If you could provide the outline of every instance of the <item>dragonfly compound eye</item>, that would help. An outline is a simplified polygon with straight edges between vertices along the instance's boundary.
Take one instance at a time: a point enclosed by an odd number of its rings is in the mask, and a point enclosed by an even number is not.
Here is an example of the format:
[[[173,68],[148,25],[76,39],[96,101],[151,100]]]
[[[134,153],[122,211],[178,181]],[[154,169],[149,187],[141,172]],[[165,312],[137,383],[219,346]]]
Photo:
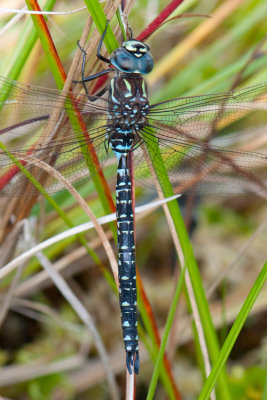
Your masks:
[[[135,72],[136,66],[136,62],[133,56],[126,51],[126,50],[122,48],[117,48],[112,54],[110,60],[113,65],[122,72],[131,73]]]
[[[110,60],[115,67],[122,72],[130,73],[147,74],[152,70],[153,66],[153,59],[151,55],[148,51],[147,46],[141,42],[135,40],[131,40],[127,42],[124,42],[121,47],[115,50],[112,54]]]

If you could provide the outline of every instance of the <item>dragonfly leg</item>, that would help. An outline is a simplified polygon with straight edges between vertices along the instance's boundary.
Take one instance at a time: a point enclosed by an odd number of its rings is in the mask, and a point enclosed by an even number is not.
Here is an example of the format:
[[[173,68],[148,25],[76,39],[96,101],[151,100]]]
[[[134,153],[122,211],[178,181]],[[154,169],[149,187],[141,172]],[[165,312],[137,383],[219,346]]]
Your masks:
[[[100,97],[105,93],[107,89],[105,88],[100,91],[94,96],[90,96],[90,95],[87,88],[85,83],[93,80],[96,79],[101,76],[113,71],[113,67],[106,70],[100,72],[96,74],[90,75],[92,76],[86,77],[85,78],[84,73],[86,58],[86,52],[84,48],[80,45],[79,41],[77,41],[77,45],[83,54],[82,67],[81,76],[82,74],[82,80],[73,80],[73,83],[82,83],[84,89],[87,96],[90,101],[95,101],[96,97]]]
[[[86,58],[86,51],[80,44],[78,39],[77,44],[77,45],[83,54],[82,67],[82,72],[81,70],[82,76],[82,82],[87,82],[95,79],[113,70],[113,68],[105,70],[93,75],[86,77],[84,75],[85,66]],[[107,20],[105,28],[98,45],[97,53],[97,57],[101,60],[108,64],[110,64],[110,59],[109,59],[105,57],[100,53],[104,38],[105,37],[109,21]],[[80,82],[78,81],[73,81],[76,82]]]
[[[90,101],[94,101],[95,97],[90,96],[90,95],[86,86],[85,83],[93,80],[99,78],[99,77],[115,70],[113,68],[109,68],[105,70],[95,74],[85,77],[85,73],[86,53],[85,49],[80,45],[79,41],[77,41],[77,45],[83,54],[82,67],[81,76],[82,74],[82,79],[81,81],[73,80],[74,83],[82,83],[87,96]],[[100,53],[104,38],[105,37],[109,21],[107,20],[105,28],[100,40],[97,51],[97,57],[104,62],[109,64],[110,60],[109,59],[105,57]],[[103,90],[97,94],[96,97],[100,97],[104,93],[106,89]]]
[[[110,59],[109,59],[105,57],[100,53],[104,38],[106,34],[107,29],[109,21],[110,20],[107,20],[105,28],[100,40],[97,51],[97,57],[101,60],[108,64],[110,64]]]
[[[85,77],[84,72],[85,68],[86,56],[86,51],[80,44],[78,39],[77,44],[77,45],[83,54],[82,67],[82,72],[81,70],[82,77],[82,81],[73,81],[77,83],[80,82],[82,83],[87,82],[93,80],[113,70],[113,68],[102,71],[96,74],[94,74],[88,77]],[[109,21],[107,20],[106,26],[99,43],[97,51],[97,57],[104,62],[109,64],[110,60],[105,57],[100,53],[104,38],[106,34],[107,28]]]
[[[107,143],[107,140],[105,140],[104,145],[106,153],[107,154],[108,154],[109,146],[109,138]]]
[[[91,97],[86,86],[85,83],[96,79],[100,77],[101,76],[113,71],[114,70],[113,68],[109,68],[105,70],[87,77],[85,75],[86,52],[86,51],[80,44],[78,39],[77,44],[78,48],[80,49],[83,54],[82,65],[81,76],[82,74],[82,80],[78,81],[79,80],[73,80],[73,83],[82,83],[87,96],[90,101],[94,101],[95,97]],[[101,55],[100,52],[101,48],[108,24],[108,20],[107,23],[98,46],[97,55],[98,58],[107,63],[110,63],[110,60]],[[100,97],[105,93],[106,89],[105,88],[95,95],[97,96],[96,97]]]

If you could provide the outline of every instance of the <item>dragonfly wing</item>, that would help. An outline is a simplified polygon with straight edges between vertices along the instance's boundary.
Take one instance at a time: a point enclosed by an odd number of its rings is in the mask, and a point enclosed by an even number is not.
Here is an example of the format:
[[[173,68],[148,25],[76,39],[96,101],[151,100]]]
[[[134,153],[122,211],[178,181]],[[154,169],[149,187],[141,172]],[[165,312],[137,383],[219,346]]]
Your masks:
[[[187,97],[175,99],[155,104],[151,106],[150,112],[149,116],[151,120],[157,120],[173,126],[179,127],[184,129],[188,127],[198,128],[194,137],[203,138],[207,131],[207,125],[210,133],[210,128],[214,126],[215,130],[214,134],[226,126],[230,125],[244,117],[252,118],[253,124],[267,123],[267,82],[242,89],[235,90],[223,93]]]
[[[29,86],[0,78],[0,84],[2,93],[10,91],[8,98],[0,103],[0,140],[8,148],[9,155],[3,147],[0,152],[0,195],[13,196],[24,195],[28,181],[23,178],[23,173],[19,172],[19,168],[14,162],[14,157],[22,163],[28,171],[32,173],[36,179],[41,181],[48,192],[53,192],[63,189],[62,184],[50,176],[44,176],[39,160],[49,163],[73,183],[81,183],[91,175],[98,172],[101,167],[101,162],[107,158],[106,130],[108,125],[106,116],[108,101],[96,97],[89,101],[86,96],[81,96],[76,100],[71,92],[65,93],[55,90]],[[33,186],[29,193],[35,194],[39,192]]]
[[[226,193],[235,193],[251,191],[267,193],[267,155],[246,151],[240,151],[231,146],[234,136],[239,141],[245,136],[244,132],[262,127],[265,129],[267,122],[267,84],[261,84],[252,87],[221,94],[183,98],[152,105],[148,118],[148,124],[140,134],[141,139],[145,142],[149,157],[155,165],[161,165],[161,159],[165,166],[156,169],[160,179],[166,179],[166,172],[176,192],[185,192],[193,189],[198,192],[211,193],[215,192]],[[144,180],[145,171],[149,168],[144,166],[136,170],[136,177]],[[153,179],[146,171],[148,186]]]

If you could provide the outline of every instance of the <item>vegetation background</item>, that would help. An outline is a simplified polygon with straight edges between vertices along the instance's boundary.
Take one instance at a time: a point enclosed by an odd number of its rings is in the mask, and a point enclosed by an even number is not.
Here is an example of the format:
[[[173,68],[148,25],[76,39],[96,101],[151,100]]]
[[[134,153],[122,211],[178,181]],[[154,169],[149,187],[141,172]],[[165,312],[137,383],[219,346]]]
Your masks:
[[[88,254],[88,250],[75,235],[46,247],[43,252],[21,264],[15,271],[2,277],[0,291],[2,305],[0,315],[0,395],[12,399],[48,400],[53,399],[109,399],[118,389],[123,396],[124,380],[124,357],[117,297],[109,269],[109,263],[103,248],[103,239],[92,229],[83,236],[95,254]],[[155,60],[155,68],[147,78],[152,103],[182,96],[212,93],[229,90],[238,75],[240,88],[267,81],[266,25],[267,3],[261,0],[245,0],[205,1],[185,0],[171,16],[184,15],[162,26],[147,40]],[[200,287],[204,286],[212,318],[221,347],[266,259],[266,235],[267,217],[266,200],[257,196],[233,196],[221,197],[210,195],[195,199],[193,207],[185,199],[181,206],[191,223],[190,236],[201,276]],[[162,207],[138,215],[136,223],[137,263],[146,293],[153,310],[158,329],[162,333],[174,294],[180,270],[172,237]],[[29,84],[52,88],[59,86],[47,52],[41,44],[30,16],[5,13],[4,8],[27,9],[24,1],[16,0],[0,2],[0,75]],[[227,392],[231,394],[231,399],[267,399],[267,310],[267,288],[265,284],[227,360]],[[167,348],[172,373],[161,374],[154,399],[173,398],[196,399],[202,389],[205,369],[187,301],[187,296],[183,291],[173,323]],[[65,231],[67,224],[49,202],[41,198],[34,204],[22,198],[19,205],[8,199],[1,200],[1,266],[28,249],[30,243],[43,241]],[[69,71],[74,58],[80,59],[76,44],[87,26],[89,34],[87,68],[88,75],[104,68],[96,59],[96,51],[99,35],[90,24],[88,8],[65,15],[48,15],[45,20],[65,71]],[[150,320],[142,315],[143,320],[140,324],[141,348],[141,372],[136,381],[137,399],[146,398],[157,353],[153,329],[149,331]],[[129,9],[129,23],[136,38],[168,4],[166,0],[138,0],[126,2]],[[86,312],[85,319],[91,317],[109,356],[108,368],[116,377],[116,390],[111,376],[108,381],[106,371],[100,358],[96,338],[81,319],[81,315],[73,310],[64,281],[86,309],[78,305],[79,313]],[[67,193],[58,193],[52,197],[75,227],[87,221],[88,217],[74,198]],[[104,215],[103,208],[93,184],[89,182],[79,190],[97,218]],[[66,12],[86,6],[83,1],[50,1],[39,3],[42,9]],[[251,126],[251,133],[246,139],[248,145],[260,152],[266,151],[266,133],[259,135]],[[14,224],[11,230],[12,215],[21,215],[22,209],[27,215],[32,242],[26,239],[21,226]],[[136,187],[136,205],[150,202],[155,194],[146,188]],[[47,261],[65,278],[59,290],[44,268]],[[105,225],[105,230],[116,254],[111,225]],[[110,24],[113,32],[118,25],[116,14]],[[103,2],[106,11],[112,5],[112,1]],[[79,62],[75,77],[79,79],[81,66]],[[115,174],[108,181],[114,189]],[[172,378],[177,387],[175,392],[171,384]],[[118,43],[123,39],[118,35]]]

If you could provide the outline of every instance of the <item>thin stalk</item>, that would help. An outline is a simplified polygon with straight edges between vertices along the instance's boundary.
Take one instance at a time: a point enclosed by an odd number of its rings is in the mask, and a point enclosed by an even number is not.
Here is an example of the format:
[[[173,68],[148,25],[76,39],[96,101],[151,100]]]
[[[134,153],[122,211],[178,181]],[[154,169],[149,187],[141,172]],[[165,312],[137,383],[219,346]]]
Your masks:
[[[207,300],[205,294],[201,278],[190,241],[186,229],[180,209],[177,201],[172,201],[168,203],[168,208],[171,215],[176,232],[179,239],[184,258],[185,265],[188,270],[193,288],[196,301],[208,348],[210,358],[212,363],[216,362],[219,352],[219,342],[212,321]],[[157,143],[151,141],[150,145],[147,149],[155,172],[163,193],[167,197],[174,195],[172,186],[169,180],[165,165],[157,147]],[[228,387],[226,371],[223,369],[218,379],[218,398],[227,399],[231,399]],[[154,160],[153,154],[157,154],[156,163]],[[151,128],[151,135],[153,132]]]
[[[150,383],[149,390],[147,396],[147,400],[153,400],[157,382],[157,381],[162,368],[162,362],[164,355],[166,347],[168,337],[174,320],[177,307],[179,299],[183,289],[185,276],[186,268],[183,268],[177,284],[170,310],[167,319],[164,331],[161,342],[160,349],[159,349],[153,373]]]
[[[249,313],[257,298],[267,278],[267,260],[251,289],[239,313],[236,318],[234,323],[231,329],[215,362],[210,374],[205,383],[198,400],[205,400],[209,398],[210,394],[214,387],[217,381],[219,375],[222,370],[223,369],[231,351],[242,328],[247,318]]]
[[[85,3],[100,34],[102,34],[103,33],[106,26],[107,19],[101,6],[98,0],[84,0]],[[108,23],[106,34],[104,40],[105,45],[109,53],[111,53],[119,46],[115,36],[112,31],[110,26]]]
[[[36,42],[38,37],[36,31],[33,29],[31,20],[28,20],[25,25],[24,29],[21,33],[18,43],[14,49],[13,53],[11,58],[1,71],[1,74],[3,74],[11,79],[16,80],[19,76]],[[48,0],[44,7],[45,11],[50,11],[53,7],[55,3],[55,0]],[[9,92],[10,91],[6,90],[0,92],[0,103],[4,102],[8,96]],[[11,85],[10,88],[11,91]]]

